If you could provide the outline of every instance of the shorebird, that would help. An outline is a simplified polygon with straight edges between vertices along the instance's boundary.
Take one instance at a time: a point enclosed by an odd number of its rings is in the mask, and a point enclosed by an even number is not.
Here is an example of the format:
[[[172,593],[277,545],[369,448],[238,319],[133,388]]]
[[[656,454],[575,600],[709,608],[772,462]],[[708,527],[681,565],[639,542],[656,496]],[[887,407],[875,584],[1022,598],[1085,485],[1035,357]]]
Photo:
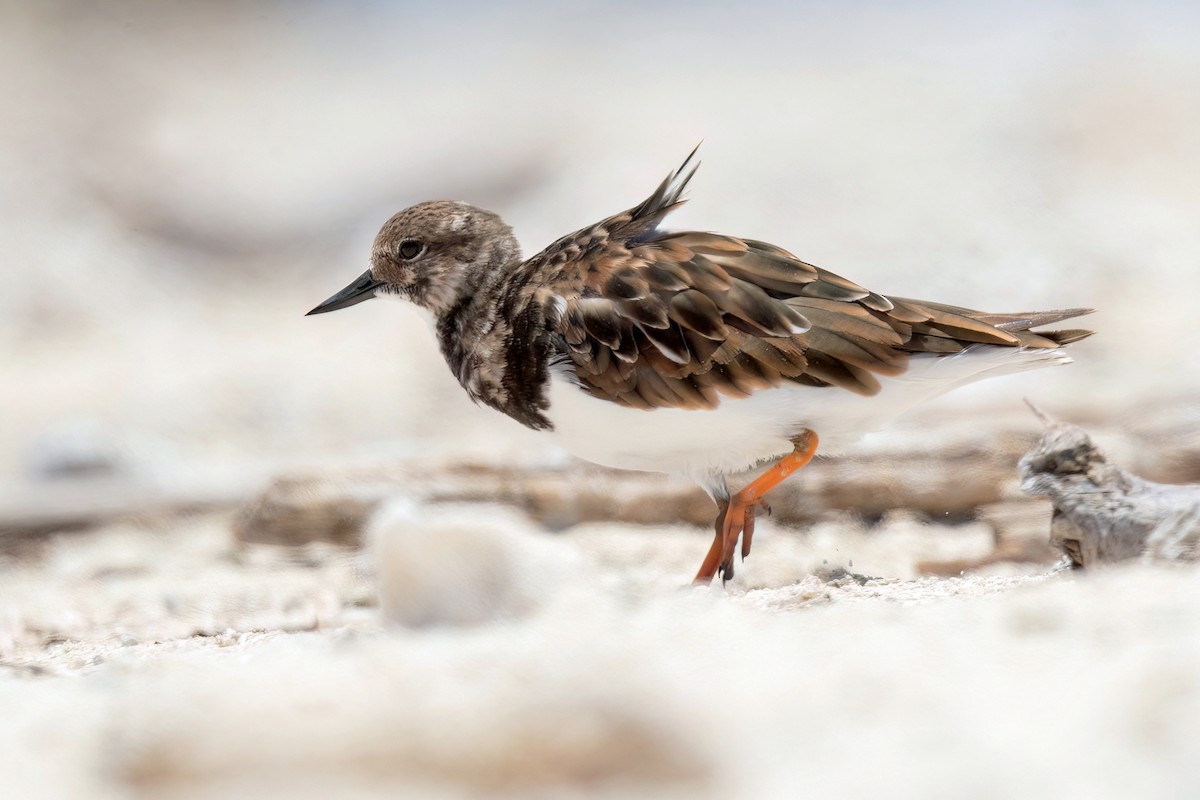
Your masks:
[[[756,510],[769,490],[810,461],[819,446],[834,453],[923,401],[975,380],[1069,362],[1062,347],[1090,335],[1088,330],[1032,330],[1088,313],[1088,308],[998,314],[876,293],[761,240],[712,233],[666,230],[661,226],[695,173],[695,150],[644,202],[560,239],[525,261],[510,227],[495,213],[462,202],[434,201],[414,205],[390,217],[376,236],[368,271],[308,313],[329,313],[380,295],[404,299],[428,311],[444,359],[470,397],[533,429],[553,435],[566,450],[589,461],[617,468],[687,474],[717,502],[714,540],[694,580],[730,579],[738,542],[743,560],[750,553]],[[771,466],[738,492],[730,492],[726,476],[772,461]]]

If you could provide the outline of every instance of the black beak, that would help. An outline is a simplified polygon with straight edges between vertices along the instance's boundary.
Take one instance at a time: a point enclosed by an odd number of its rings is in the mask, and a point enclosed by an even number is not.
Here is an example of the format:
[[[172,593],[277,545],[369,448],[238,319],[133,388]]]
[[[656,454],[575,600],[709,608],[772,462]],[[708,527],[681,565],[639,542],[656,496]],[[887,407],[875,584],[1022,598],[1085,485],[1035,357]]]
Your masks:
[[[375,291],[385,282],[374,279],[369,269],[349,285],[320,304],[307,313],[305,316],[329,312],[345,308],[375,297]]]

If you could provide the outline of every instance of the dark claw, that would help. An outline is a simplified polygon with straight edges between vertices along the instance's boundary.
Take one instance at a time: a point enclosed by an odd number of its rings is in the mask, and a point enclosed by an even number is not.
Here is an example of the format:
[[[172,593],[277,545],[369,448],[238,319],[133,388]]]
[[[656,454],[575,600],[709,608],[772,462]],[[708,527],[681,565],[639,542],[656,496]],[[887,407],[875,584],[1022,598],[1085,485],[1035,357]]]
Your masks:
[[[750,552],[755,525],[755,514],[753,506],[748,506],[746,510],[744,518],[741,548],[741,555],[743,562]]]
[[[734,577],[734,569],[733,562],[731,561],[722,564],[718,569],[718,573],[722,580],[722,584],[726,583]]]

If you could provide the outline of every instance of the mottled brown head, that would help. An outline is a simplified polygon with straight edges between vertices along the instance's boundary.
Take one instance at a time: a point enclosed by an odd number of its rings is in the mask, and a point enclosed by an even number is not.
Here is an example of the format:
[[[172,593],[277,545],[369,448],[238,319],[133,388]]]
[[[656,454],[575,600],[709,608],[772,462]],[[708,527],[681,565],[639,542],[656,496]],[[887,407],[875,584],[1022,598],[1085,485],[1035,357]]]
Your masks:
[[[438,315],[455,307],[466,293],[472,293],[488,275],[520,260],[520,250],[510,227],[494,213],[463,203],[451,201],[431,201],[412,206],[396,214],[385,223],[376,238],[372,249],[370,269],[350,285],[308,313],[313,314],[344,308],[370,298],[380,292],[401,295]]]

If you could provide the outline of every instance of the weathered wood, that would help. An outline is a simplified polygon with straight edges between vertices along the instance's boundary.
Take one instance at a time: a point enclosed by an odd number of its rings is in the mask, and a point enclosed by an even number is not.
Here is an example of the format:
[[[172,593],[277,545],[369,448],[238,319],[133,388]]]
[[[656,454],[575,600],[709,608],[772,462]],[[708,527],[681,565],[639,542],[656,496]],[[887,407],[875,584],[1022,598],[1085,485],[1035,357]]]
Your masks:
[[[1021,489],[1030,495],[1049,496],[1054,507],[1050,539],[1077,567],[1138,557],[1144,553],[1172,560],[1191,560],[1197,557],[1197,541],[1200,537],[1200,486],[1160,484],[1140,478],[1109,462],[1105,454],[1080,427],[1052,420],[1043,417],[1047,427],[1041,439],[1020,461]]]
[[[345,467],[277,477],[265,491],[255,491],[267,481],[253,475],[154,482],[114,479],[59,480],[0,487],[0,546],[53,531],[84,529],[119,519],[170,516],[198,511],[238,510],[234,530],[242,541],[301,544],[312,540],[354,545],[363,521],[382,498],[405,493],[418,502],[499,502],[515,505],[553,531],[590,521],[620,521],[639,524],[682,523],[709,526],[716,509],[694,484],[682,478],[605,469],[574,461],[561,466],[508,467],[494,464],[453,464],[436,466],[417,461],[380,466]],[[915,448],[909,443],[848,458],[820,458],[777,489],[769,497],[775,520],[801,524],[834,510],[851,510],[872,518],[895,508],[907,508],[941,518],[966,516],[979,506],[999,501],[1014,464],[1034,434],[950,437]]]
[[[384,498],[405,494],[420,503],[498,502],[513,505],[550,530],[560,530],[586,522],[611,521],[649,525],[682,523],[710,527],[717,507],[696,485],[684,478],[613,470],[575,462],[559,468],[505,468],[493,465],[459,465],[431,471],[414,464],[281,477],[241,509],[234,525],[235,536],[242,542],[302,544],[316,540],[356,546],[368,516]],[[871,518],[897,508],[911,509],[940,519],[969,517],[978,507],[1000,501],[1013,476],[1015,462],[1033,435],[999,437],[994,448],[982,440],[919,452],[881,451],[853,458],[817,460],[775,490],[768,497],[773,521],[789,524],[806,524],[832,511],[852,511]]]
[[[58,480],[0,488],[0,548],[56,530],[83,529],[117,519],[148,516],[162,518],[199,510],[236,511],[235,534],[240,541],[298,544],[319,541],[356,546],[364,521],[382,499],[402,493],[419,503],[498,502],[514,505],[552,531],[586,522],[613,521],[635,524],[710,524],[716,509],[702,492],[683,478],[609,470],[574,461],[554,465],[440,464],[416,460],[384,466],[339,467],[278,478],[267,490],[255,492],[270,476],[247,474],[141,483],[115,480]],[[1015,486],[1015,463],[1038,436],[1015,421],[981,425],[968,420],[950,420],[929,429],[891,436],[849,458],[819,458],[773,492],[769,498],[775,522],[804,525],[832,511],[850,511],[871,519],[896,508],[917,511],[937,520],[963,519],[1010,499]],[[1172,438],[1143,448],[1145,453],[1167,452],[1164,472],[1186,463],[1195,442],[1172,428]],[[1014,550],[1033,560],[1041,557],[1027,543]],[[997,547],[1011,547],[1000,536]]]

